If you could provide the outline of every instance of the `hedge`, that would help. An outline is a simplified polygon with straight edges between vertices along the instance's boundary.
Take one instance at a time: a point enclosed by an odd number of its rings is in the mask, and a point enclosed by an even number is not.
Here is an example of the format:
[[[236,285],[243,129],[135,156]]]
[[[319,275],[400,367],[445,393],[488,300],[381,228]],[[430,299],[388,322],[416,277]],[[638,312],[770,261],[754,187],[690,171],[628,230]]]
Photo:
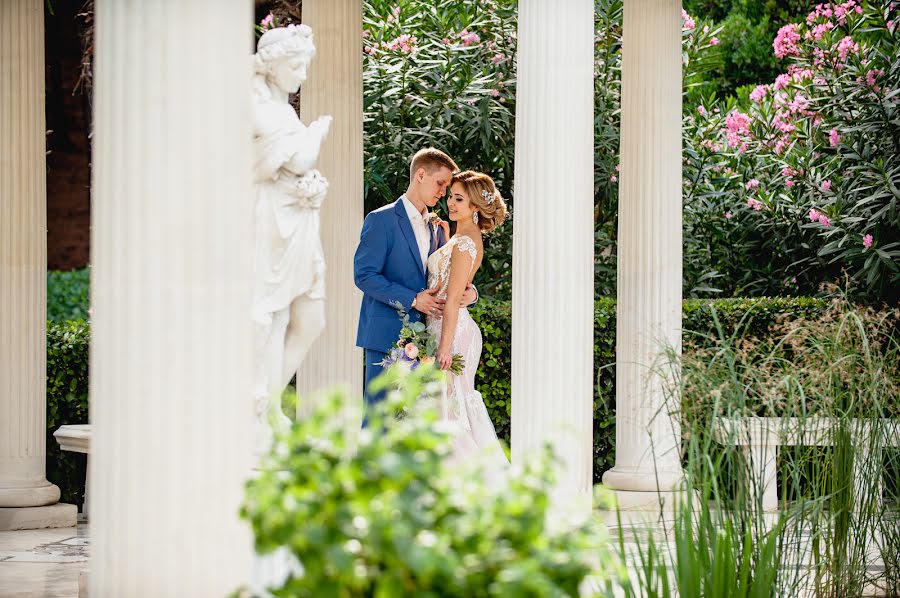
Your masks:
[[[715,322],[717,318],[724,334],[731,334],[739,327],[744,334],[762,337],[766,335],[769,327],[784,318],[808,318],[824,312],[829,304],[826,300],[803,297],[799,298],[769,298],[698,300],[688,300],[683,303],[683,328],[686,335],[690,334],[695,344],[705,336],[715,338],[719,336]],[[499,436],[509,443],[510,438],[511,394],[511,307],[509,302],[494,302],[482,300],[469,310],[481,329],[484,341],[482,360],[476,378],[476,386],[481,393]],[[615,439],[615,377],[616,301],[610,297],[595,302],[594,327],[594,482],[599,483],[602,473],[613,466]]]
[[[88,395],[89,323],[81,320],[58,323],[47,322],[47,378],[46,397],[47,433],[46,437],[47,479],[61,488],[61,501],[81,505],[83,501],[86,459],[84,454],[61,451],[52,433],[60,426],[66,424],[88,423]]]
[[[88,318],[90,287],[90,272],[89,268],[67,271],[47,271],[47,319],[53,322],[63,322],[71,320],[84,320]]]
[[[48,324],[47,443],[48,479],[61,487],[64,501],[82,503],[84,468],[83,456],[60,452],[51,433],[60,425],[87,422],[88,398],[88,347],[89,325],[82,321]],[[689,300],[683,303],[683,326],[685,331],[717,337],[713,308],[725,334],[732,333],[739,325],[748,334],[764,336],[771,325],[784,318],[810,317],[824,312],[829,304],[825,300],[806,298],[756,298],[748,299]],[[484,341],[482,359],[476,378],[476,386],[482,394],[499,436],[508,443],[510,439],[511,389],[511,307],[509,302],[494,302],[483,298],[470,311],[481,328]],[[595,302],[594,325],[594,366],[596,374],[594,390],[594,480],[599,483],[601,474],[614,465],[615,425],[615,300],[607,298]]]

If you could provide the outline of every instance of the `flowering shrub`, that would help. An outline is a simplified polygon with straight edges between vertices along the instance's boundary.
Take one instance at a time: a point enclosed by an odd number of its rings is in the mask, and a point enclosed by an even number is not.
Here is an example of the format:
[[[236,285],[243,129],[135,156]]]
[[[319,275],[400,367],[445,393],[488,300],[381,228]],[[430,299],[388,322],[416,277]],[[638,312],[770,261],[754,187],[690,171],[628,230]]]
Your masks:
[[[773,42],[773,51],[787,66],[771,84],[757,86],[750,94],[750,108],[743,111],[732,102],[722,104],[717,113],[699,109],[685,134],[703,139],[691,159],[713,165],[688,183],[685,222],[690,231],[686,236],[686,262],[703,263],[733,286],[729,292],[779,293],[814,290],[821,281],[848,276],[852,289],[875,298],[897,297],[900,276],[900,212],[897,205],[900,194],[900,40],[897,29],[900,18],[895,1],[863,5],[852,0],[837,4],[818,4],[803,22],[783,25]]]
[[[430,144],[449,153],[462,167],[487,171],[509,198],[512,183],[514,140],[516,23],[516,0],[467,0],[440,4],[424,0],[375,0],[364,3],[363,37],[364,71],[365,210],[369,211],[396,199],[408,185],[408,163],[415,151]],[[512,226],[485,239],[486,255],[475,282],[482,296],[511,294]]]

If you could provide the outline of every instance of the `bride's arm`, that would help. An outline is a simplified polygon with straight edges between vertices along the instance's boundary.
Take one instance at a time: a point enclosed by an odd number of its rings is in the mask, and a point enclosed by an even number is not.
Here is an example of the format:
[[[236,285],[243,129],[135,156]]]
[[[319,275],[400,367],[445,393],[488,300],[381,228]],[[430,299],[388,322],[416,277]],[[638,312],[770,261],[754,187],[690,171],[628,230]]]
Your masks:
[[[468,282],[474,260],[473,256],[467,251],[458,247],[454,247],[451,255],[450,278],[442,321],[441,338],[436,357],[441,369],[448,370],[452,362],[451,348],[459,317],[459,307]]]

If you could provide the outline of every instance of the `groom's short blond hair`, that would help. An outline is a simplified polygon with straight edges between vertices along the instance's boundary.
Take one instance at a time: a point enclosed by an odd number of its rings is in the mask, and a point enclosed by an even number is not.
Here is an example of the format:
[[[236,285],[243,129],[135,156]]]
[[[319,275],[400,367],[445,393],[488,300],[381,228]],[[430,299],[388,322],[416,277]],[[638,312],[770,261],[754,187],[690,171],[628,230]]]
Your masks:
[[[443,167],[448,168],[453,174],[459,170],[458,165],[445,153],[435,148],[429,147],[419,150],[413,157],[410,164],[410,179],[411,181],[419,168],[423,168],[429,174]]]

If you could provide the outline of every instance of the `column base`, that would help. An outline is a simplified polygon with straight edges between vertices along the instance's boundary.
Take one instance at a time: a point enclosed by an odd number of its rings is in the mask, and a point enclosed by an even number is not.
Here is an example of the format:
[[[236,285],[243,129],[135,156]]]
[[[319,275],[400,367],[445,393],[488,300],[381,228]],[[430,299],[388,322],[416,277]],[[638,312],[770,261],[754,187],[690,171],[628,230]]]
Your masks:
[[[62,503],[57,503],[49,506],[31,507],[6,507],[0,508],[0,531],[6,531],[36,529],[74,527],[77,519],[77,505]]]
[[[602,477],[603,484],[614,490],[621,490],[637,492],[669,492],[680,488],[683,482],[684,476],[680,468],[668,470],[651,470],[624,468],[618,466],[605,472]]]
[[[0,488],[0,508],[10,507],[15,508],[47,506],[57,503],[60,497],[60,489],[54,484],[45,481],[42,485],[14,488]]]

